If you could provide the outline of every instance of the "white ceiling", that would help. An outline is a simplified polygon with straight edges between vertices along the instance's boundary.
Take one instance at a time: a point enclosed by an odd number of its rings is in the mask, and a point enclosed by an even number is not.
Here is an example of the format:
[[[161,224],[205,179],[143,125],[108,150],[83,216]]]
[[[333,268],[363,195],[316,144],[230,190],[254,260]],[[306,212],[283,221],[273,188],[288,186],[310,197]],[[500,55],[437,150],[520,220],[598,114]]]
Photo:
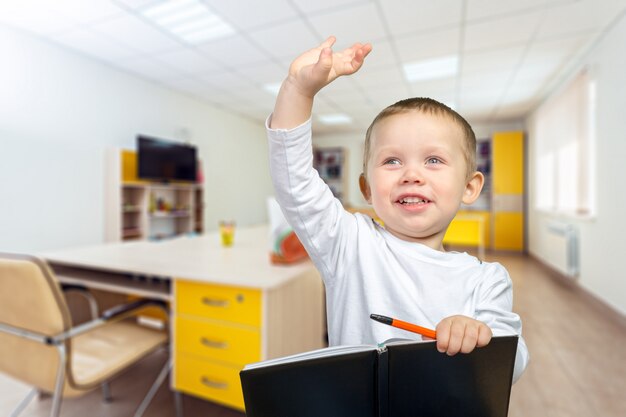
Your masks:
[[[264,89],[264,85],[281,82],[291,61],[299,52],[314,46],[331,34],[338,36],[337,49],[358,41],[372,43],[374,48],[362,70],[354,76],[338,80],[321,93],[315,103],[315,114],[347,113],[354,122],[347,126],[325,126],[315,122],[317,132],[364,131],[378,111],[397,100],[412,96],[429,96],[452,105],[472,123],[518,120],[537,104],[554,84],[569,72],[594,43],[626,10],[626,0],[201,0],[236,29],[235,35],[198,45],[188,45],[144,18],[140,10],[161,0],[0,0],[0,22],[27,30],[73,50],[251,119],[263,121],[272,110],[275,97]],[[458,53],[461,70],[456,77],[411,83],[404,79],[402,63]]]

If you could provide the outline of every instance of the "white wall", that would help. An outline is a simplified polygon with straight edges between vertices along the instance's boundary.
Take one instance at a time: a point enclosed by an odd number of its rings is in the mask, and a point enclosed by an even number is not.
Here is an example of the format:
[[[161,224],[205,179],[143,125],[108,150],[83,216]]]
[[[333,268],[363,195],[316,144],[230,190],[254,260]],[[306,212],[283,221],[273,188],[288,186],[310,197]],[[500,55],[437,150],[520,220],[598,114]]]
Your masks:
[[[549,262],[551,236],[546,231],[546,224],[553,219],[573,224],[580,230],[580,283],[594,294],[626,314],[626,270],[624,260],[626,249],[626,194],[623,181],[626,171],[626,118],[623,113],[626,108],[626,61],[622,52],[626,41],[626,18],[622,18],[605,37],[598,46],[580,66],[588,68],[592,79],[597,82],[596,135],[596,178],[597,216],[590,220],[582,220],[555,215],[535,210],[532,191],[529,196],[529,251],[535,256]],[[529,143],[529,156],[534,154],[534,134],[536,119],[536,113],[528,119]],[[533,173],[536,161],[529,157],[529,179],[531,185],[536,179]]]
[[[214,230],[219,219],[234,219],[241,225],[266,222],[266,197],[273,193],[269,173],[264,126],[227,113],[187,96],[169,90],[19,31],[0,26],[0,172],[0,251],[35,251],[102,242],[104,238],[104,165],[106,149],[112,147],[135,148],[135,134],[141,133],[178,140],[183,128],[189,132],[189,141],[198,147],[205,178],[205,228]]]

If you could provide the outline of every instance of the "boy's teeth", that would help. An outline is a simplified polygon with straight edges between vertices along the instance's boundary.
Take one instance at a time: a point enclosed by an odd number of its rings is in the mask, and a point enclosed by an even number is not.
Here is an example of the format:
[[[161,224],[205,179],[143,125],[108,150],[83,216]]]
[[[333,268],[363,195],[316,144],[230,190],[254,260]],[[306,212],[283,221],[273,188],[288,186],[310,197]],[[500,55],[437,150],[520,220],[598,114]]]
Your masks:
[[[425,203],[426,203],[426,200],[417,198],[405,198],[401,200],[401,203],[406,204]]]

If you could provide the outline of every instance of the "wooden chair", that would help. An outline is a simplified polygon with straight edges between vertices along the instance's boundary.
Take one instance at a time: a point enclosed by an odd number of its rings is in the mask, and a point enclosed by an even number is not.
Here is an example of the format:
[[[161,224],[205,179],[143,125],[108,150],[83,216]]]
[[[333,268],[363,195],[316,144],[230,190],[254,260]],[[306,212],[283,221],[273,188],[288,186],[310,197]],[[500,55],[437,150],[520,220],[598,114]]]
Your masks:
[[[153,329],[137,323],[136,314],[144,308],[157,305],[166,308],[163,301],[139,300],[107,310],[101,316],[73,327],[63,291],[53,272],[44,261],[32,256],[0,253],[0,371],[35,388],[13,410],[11,416],[15,417],[23,410],[38,392],[52,394],[52,407],[50,415],[55,417],[59,415],[62,398],[79,396],[101,386],[107,388],[106,382],[158,348],[167,346],[168,330]],[[169,371],[172,361],[167,362],[135,414],[140,417]],[[105,399],[109,399],[108,389],[105,389]]]

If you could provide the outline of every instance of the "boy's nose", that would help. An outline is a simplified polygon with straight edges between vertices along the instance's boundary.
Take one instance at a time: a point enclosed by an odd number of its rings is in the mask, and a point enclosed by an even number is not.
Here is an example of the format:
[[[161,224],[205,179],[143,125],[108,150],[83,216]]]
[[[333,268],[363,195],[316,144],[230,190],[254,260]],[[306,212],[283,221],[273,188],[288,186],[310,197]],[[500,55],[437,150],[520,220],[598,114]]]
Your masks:
[[[407,167],[403,173],[402,179],[402,183],[422,183],[424,180],[420,170],[415,167]]]

